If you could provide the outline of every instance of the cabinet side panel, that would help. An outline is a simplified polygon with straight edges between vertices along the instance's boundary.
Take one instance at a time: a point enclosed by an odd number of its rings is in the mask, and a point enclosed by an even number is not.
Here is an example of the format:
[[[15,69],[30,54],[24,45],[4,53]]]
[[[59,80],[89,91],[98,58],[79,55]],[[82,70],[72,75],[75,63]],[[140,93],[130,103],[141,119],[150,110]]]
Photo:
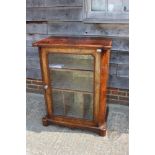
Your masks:
[[[101,77],[100,81],[101,81],[100,93],[100,97],[99,112],[99,126],[101,126],[105,123],[106,119],[105,116],[106,118],[106,96],[107,84],[109,72],[109,61],[110,55],[110,51],[109,49],[105,51],[101,54],[101,65],[100,70],[101,68],[101,73],[100,77]]]

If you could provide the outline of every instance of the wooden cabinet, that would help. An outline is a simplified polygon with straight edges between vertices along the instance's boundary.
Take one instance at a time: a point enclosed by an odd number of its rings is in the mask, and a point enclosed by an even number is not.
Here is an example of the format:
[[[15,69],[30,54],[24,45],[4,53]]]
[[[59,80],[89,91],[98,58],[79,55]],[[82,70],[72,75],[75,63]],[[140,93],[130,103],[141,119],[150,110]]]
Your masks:
[[[47,114],[42,120],[44,125],[55,124],[67,126],[72,128],[76,128],[87,129],[97,132],[103,137],[106,133],[106,91],[108,76],[110,51],[112,43],[111,39],[98,38],[78,37],[49,37],[42,40],[35,42],[33,46],[39,46],[40,61],[42,73],[42,78],[44,85],[44,91]]]

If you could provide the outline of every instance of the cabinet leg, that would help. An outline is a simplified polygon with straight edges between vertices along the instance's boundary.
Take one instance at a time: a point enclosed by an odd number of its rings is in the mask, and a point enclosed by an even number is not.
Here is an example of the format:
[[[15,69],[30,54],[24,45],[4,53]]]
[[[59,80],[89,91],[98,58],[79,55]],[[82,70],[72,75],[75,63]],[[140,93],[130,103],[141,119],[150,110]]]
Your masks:
[[[106,126],[106,121],[104,124],[99,127],[99,131],[98,132],[100,136],[106,136],[106,131],[107,127]]]
[[[49,122],[47,118],[45,116],[44,118],[43,116],[42,121],[43,126],[48,126],[49,124]]]
[[[103,137],[106,136],[106,130],[100,129],[99,134],[99,135]]]

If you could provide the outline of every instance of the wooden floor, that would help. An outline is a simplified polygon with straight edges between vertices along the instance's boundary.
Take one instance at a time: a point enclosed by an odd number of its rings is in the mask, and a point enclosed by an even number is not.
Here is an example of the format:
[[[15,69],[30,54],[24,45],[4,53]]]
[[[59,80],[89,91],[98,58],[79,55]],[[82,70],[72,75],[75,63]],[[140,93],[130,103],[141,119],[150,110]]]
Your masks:
[[[128,111],[128,106],[109,104],[108,124],[108,129],[106,137],[101,137],[96,134],[92,132],[80,130],[72,130],[64,127],[60,127],[55,125],[46,127],[42,126],[41,118],[45,115],[45,112],[43,95],[40,95],[31,93],[27,93],[27,155],[84,155],[128,155],[128,116],[129,118]]]

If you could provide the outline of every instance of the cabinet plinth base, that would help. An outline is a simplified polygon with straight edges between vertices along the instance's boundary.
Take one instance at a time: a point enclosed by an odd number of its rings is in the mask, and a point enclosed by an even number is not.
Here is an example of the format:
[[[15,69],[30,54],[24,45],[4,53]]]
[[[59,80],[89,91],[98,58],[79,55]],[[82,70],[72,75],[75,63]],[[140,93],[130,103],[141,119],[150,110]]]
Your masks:
[[[43,126],[48,126],[50,124],[47,117],[46,116],[42,118],[42,122]]]
[[[100,136],[106,136],[106,122],[103,126],[99,127],[99,132],[98,132]]]
[[[42,120],[43,126],[46,126],[54,124],[62,126],[64,126],[68,127],[72,129],[86,129],[90,131],[96,132],[97,133],[101,136],[106,136],[106,122],[101,126],[93,126],[82,124],[69,122],[68,120],[68,122],[60,121],[55,120],[47,117],[47,116],[43,117]]]

